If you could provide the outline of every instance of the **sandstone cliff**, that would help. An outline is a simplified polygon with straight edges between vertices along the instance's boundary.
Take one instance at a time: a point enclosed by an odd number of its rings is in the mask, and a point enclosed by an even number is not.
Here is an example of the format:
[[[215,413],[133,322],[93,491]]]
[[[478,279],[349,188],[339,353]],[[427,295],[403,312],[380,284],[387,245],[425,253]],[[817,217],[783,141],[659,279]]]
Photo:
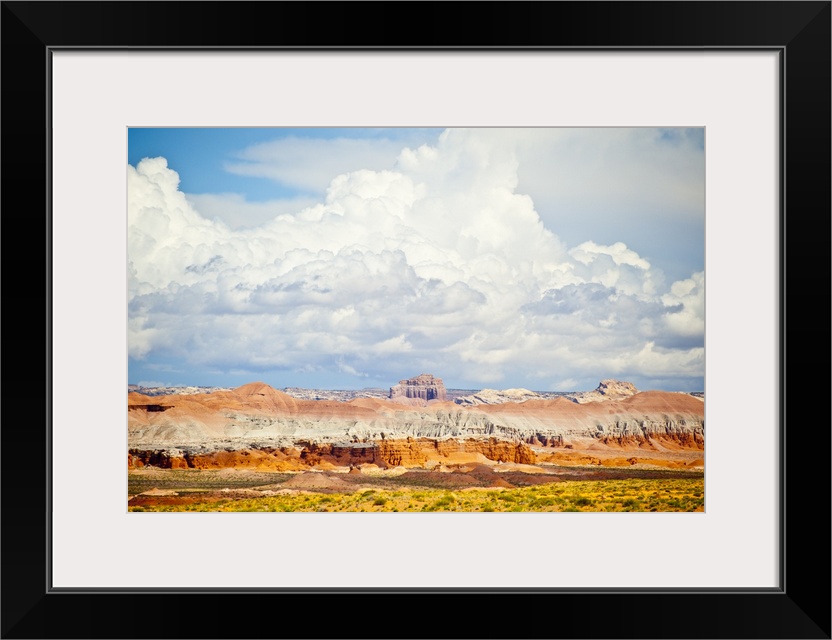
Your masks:
[[[483,439],[449,440],[415,439],[410,438],[403,440],[386,440],[368,443],[325,443],[303,442],[294,447],[277,448],[265,447],[252,447],[230,451],[200,452],[190,448],[132,449],[128,452],[128,468],[140,468],[146,466],[177,469],[248,468],[277,471],[299,471],[314,467],[351,467],[363,464],[373,464],[383,468],[392,466],[421,467],[446,460],[476,462],[485,461],[535,464],[537,457],[533,450],[524,443],[503,441],[496,438]]]
[[[404,398],[411,399],[418,399],[426,402],[434,400],[444,401],[447,397],[446,390],[443,381],[430,374],[423,374],[406,380],[401,380],[398,385],[390,388],[390,399]]]

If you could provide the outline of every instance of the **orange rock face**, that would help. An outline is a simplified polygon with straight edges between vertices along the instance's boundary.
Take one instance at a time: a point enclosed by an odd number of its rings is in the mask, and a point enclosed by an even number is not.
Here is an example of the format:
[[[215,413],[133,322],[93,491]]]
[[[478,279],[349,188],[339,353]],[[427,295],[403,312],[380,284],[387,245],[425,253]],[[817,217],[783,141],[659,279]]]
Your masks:
[[[131,450],[128,456],[128,468],[139,468],[146,466],[175,469],[247,468],[277,471],[298,471],[326,464],[345,467],[363,464],[375,464],[382,468],[391,466],[420,467],[431,461],[456,460],[478,454],[489,460],[522,464],[535,464],[536,454],[525,444],[492,439],[486,440],[451,440],[437,441],[428,439],[386,440],[379,442],[335,445],[308,443],[299,450],[293,448],[294,456],[286,450],[248,448],[230,451],[219,451],[208,454],[193,454],[186,452]]]

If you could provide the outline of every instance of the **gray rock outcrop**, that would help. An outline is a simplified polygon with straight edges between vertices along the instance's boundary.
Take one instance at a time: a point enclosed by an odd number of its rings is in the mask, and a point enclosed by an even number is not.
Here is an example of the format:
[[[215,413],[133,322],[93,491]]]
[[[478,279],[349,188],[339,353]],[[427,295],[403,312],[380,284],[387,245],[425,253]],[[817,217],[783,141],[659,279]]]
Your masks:
[[[519,403],[528,400],[542,398],[539,394],[523,388],[517,388],[504,390],[484,389],[474,394],[454,399],[455,404],[466,405],[493,404],[499,404],[509,402]]]
[[[605,379],[600,382],[598,387],[594,390],[589,392],[583,392],[567,396],[572,400],[580,404],[610,400],[620,400],[634,395],[638,393],[638,389],[631,383],[612,379]]]
[[[422,374],[413,378],[400,381],[398,385],[391,387],[389,397],[394,400],[398,398],[419,399],[425,401],[437,400],[442,401],[447,399],[446,390],[443,381],[430,374]]]

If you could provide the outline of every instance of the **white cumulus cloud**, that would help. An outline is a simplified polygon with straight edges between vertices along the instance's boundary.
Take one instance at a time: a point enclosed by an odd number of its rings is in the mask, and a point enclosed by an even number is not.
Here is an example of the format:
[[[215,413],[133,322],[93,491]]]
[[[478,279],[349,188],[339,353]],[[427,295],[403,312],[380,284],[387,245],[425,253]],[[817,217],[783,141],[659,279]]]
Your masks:
[[[312,205],[284,209],[254,228],[237,228],[216,208],[235,205],[234,198],[187,198],[179,189],[179,176],[164,158],[146,159],[128,170],[129,348],[132,359],[154,358],[185,362],[186,368],[237,371],[328,371],[347,376],[387,381],[427,371],[466,386],[505,383],[509,386],[542,389],[615,375],[656,379],[696,379],[705,373],[698,344],[704,332],[704,273],[666,286],[663,273],[623,242],[607,244],[585,241],[570,249],[542,220],[530,195],[517,191],[521,169],[511,131],[449,130],[433,146],[399,149],[390,168],[338,171],[336,163],[322,157],[322,171],[331,172],[325,197]],[[274,148],[246,154],[247,163],[234,171],[263,173]],[[315,144],[302,152],[318,158]]]

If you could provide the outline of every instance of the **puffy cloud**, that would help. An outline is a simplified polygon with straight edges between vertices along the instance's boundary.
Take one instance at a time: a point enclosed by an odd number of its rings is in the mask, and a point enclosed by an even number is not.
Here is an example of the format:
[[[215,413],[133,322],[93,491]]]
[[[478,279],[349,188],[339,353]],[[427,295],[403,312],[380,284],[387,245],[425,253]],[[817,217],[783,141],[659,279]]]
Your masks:
[[[668,310],[664,318],[669,340],[676,338],[683,338],[698,344],[702,344],[704,339],[705,319],[705,301],[704,272],[696,272],[690,278],[673,283],[668,293],[664,294],[661,298]]]
[[[704,282],[701,272],[665,288],[663,274],[622,241],[606,245],[587,240],[570,249],[543,223],[530,196],[518,192],[518,139],[510,131],[448,130],[435,145],[401,150],[394,169],[350,171],[333,176],[322,202],[293,211],[284,211],[258,228],[232,228],[216,210],[197,211],[206,202],[180,193],[178,174],[161,158],[146,159],[128,170],[129,348],[133,361],[151,358],[185,362],[185,369],[287,373],[284,384],[290,385],[291,372],[328,372],[351,387],[351,380],[369,378],[382,384],[428,370],[464,388],[497,383],[541,389],[598,380],[609,375],[665,381],[701,379],[704,369],[700,352],[688,342],[703,338]]]
[[[660,260],[667,275],[673,280],[688,277],[692,271],[704,267],[704,128],[508,128],[479,129],[423,130],[397,129],[338,131],[338,137],[305,138],[291,135],[281,139],[248,147],[227,167],[243,175],[266,177],[297,193],[322,197],[333,176],[363,169],[377,171],[394,169],[451,193],[499,188],[530,196],[543,223],[571,246],[590,240],[611,245],[619,241],[652,261]],[[223,215],[212,202],[205,203],[210,218],[217,215],[233,227],[241,225],[240,214],[248,211],[256,222],[264,220],[269,208],[276,212],[279,203],[243,203]],[[690,237],[691,243],[672,242],[675,237]]]
[[[280,215],[289,214],[316,204],[317,200],[311,197],[298,196],[293,198],[277,199],[261,202],[249,202],[242,193],[220,193],[216,194],[206,193],[204,194],[186,194],[186,198],[189,204],[203,216],[209,219],[220,221],[233,229],[258,227],[271,221]]]

